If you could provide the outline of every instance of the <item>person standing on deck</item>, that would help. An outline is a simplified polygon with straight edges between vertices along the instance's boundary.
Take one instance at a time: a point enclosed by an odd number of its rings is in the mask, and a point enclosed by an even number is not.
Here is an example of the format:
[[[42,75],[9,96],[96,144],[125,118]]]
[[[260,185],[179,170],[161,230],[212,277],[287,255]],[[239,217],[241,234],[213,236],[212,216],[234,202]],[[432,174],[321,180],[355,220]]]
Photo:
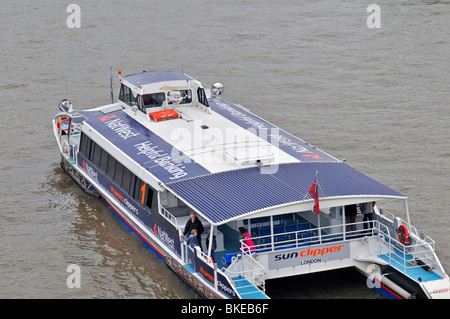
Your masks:
[[[196,228],[191,231],[191,234],[188,239],[186,243],[193,248],[198,245],[197,234]]]
[[[181,237],[185,236],[186,234],[190,234],[192,230],[196,229],[197,233],[196,238],[197,236],[198,245],[202,251],[201,238],[201,234],[203,233],[204,229],[204,228],[201,221],[199,220],[194,212],[192,212],[190,216],[190,218],[187,222],[183,233]]]
[[[347,225],[347,232],[357,231],[356,230],[356,226],[357,225],[353,224],[357,222],[357,208],[356,204],[352,204],[354,205],[349,205],[345,206],[345,214]]]
[[[366,203],[363,203],[361,206],[361,211],[363,214],[364,228],[365,230],[369,228],[370,230],[373,226],[373,221],[372,223],[373,217],[373,207],[375,203],[376,202],[370,202]]]
[[[248,250],[252,251],[255,250],[255,245],[253,241],[252,242],[251,237],[249,233],[245,227],[239,227],[238,229],[240,234],[239,236],[239,240],[243,240],[244,247],[244,251],[248,251]]]

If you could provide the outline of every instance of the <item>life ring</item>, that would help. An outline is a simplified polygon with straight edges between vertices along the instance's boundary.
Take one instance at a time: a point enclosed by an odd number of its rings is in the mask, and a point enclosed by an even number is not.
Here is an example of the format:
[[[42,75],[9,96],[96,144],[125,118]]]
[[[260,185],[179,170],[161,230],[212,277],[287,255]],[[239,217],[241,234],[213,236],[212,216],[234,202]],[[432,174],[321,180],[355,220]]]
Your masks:
[[[69,117],[63,116],[65,117],[60,117],[62,118],[58,119],[57,124],[57,128],[60,129],[61,129],[61,121],[69,121]]]
[[[404,245],[407,245],[409,242],[409,233],[406,226],[404,225],[400,225],[398,229],[398,233],[400,242]]]

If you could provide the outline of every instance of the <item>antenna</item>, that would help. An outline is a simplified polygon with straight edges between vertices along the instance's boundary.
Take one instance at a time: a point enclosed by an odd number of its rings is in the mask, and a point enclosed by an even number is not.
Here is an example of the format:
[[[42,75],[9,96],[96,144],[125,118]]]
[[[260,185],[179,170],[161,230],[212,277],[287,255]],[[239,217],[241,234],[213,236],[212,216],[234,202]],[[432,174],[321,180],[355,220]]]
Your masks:
[[[114,102],[113,84],[113,76],[112,69],[110,66],[110,88],[111,100],[111,104],[115,103]]]

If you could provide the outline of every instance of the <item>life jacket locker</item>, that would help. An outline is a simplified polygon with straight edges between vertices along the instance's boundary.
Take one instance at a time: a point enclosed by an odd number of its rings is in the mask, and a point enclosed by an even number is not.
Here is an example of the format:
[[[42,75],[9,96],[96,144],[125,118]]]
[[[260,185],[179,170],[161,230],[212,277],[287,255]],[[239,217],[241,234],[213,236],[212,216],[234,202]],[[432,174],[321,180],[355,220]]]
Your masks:
[[[158,122],[160,121],[172,119],[175,119],[179,117],[179,114],[175,111],[171,109],[166,109],[168,110],[164,110],[150,113],[149,115],[151,120]]]

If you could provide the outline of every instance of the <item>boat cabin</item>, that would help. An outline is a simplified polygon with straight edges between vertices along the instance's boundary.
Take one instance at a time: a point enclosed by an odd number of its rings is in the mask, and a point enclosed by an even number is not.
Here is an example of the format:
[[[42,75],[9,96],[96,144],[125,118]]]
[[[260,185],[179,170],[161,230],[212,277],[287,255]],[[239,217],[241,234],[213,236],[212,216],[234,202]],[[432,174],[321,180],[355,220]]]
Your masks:
[[[119,100],[125,103],[131,107],[136,107],[143,113],[148,114],[159,109],[168,109],[175,108],[181,104],[192,105],[208,107],[208,103],[205,91],[202,86],[201,83],[184,74],[176,72],[145,72],[127,76],[121,80]]]

